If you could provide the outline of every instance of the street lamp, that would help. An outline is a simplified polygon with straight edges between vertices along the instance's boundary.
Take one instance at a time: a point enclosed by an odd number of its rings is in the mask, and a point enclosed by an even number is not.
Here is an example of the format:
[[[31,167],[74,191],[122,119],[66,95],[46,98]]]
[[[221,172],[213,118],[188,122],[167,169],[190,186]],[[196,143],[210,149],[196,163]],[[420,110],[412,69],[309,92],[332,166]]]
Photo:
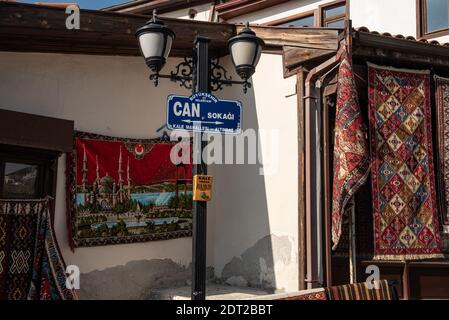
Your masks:
[[[142,55],[144,56],[147,65],[154,74],[158,74],[165,64],[169,54],[173,42],[176,37],[173,31],[165,26],[163,22],[158,19],[155,11],[153,11],[152,20],[148,21],[145,25],[137,30],[136,35],[138,39]],[[157,78],[155,84],[157,87]]]
[[[249,28],[249,24],[247,21],[245,28],[237,35],[232,38],[228,41],[228,47],[231,54],[232,60],[237,73],[246,82],[254,73],[260,58],[262,50],[265,44],[263,40],[257,37],[255,33]]]
[[[180,84],[188,89],[193,89],[193,82],[196,80],[193,74],[194,67],[198,61],[193,61],[195,57],[185,57],[183,62],[178,65],[170,75],[161,75],[159,73],[164,66],[168,57],[172,44],[176,37],[174,32],[166,26],[161,20],[157,18],[156,10],[153,10],[152,20],[148,21],[145,25],[137,30],[136,35],[138,39],[141,52],[145,59],[147,65],[153,73],[149,77],[157,87],[160,78],[167,78]],[[252,86],[248,81],[254,73],[262,52],[264,45],[264,41],[258,37],[249,27],[248,22],[244,29],[237,35],[228,40],[228,47],[236,72],[243,81],[234,81],[228,75],[226,70],[220,65],[217,58],[210,59],[210,83],[212,91],[216,91],[221,89],[225,86],[229,86],[235,84],[241,84],[245,93]]]
[[[201,36],[196,37],[194,43],[195,48],[192,57],[184,57],[184,61],[178,64],[169,75],[159,74],[165,64],[175,37],[174,32],[165,26],[163,22],[158,19],[154,10],[152,20],[136,32],[142,54],[151,72],[150,78],[156,87],[160,78],[166,78],[179,84],[195,93],[200,92],[205,93],[220,90],[225,86],[236,84],[242,85],[244,93],[251,87],[250,78],[254,73],[261,54],[264,43],[262,39],[258,38],[248,25],[237,35],[229,40],[228,45],[237,74],[241,77],[242,81],[234,81],[227,73],[226,69],[218,63],[220,59],[209,57],[209,39]],[[191,299],[196,300],[204,300],[206,295],[206,248],[207,202],[201,201],[194,201],[193,208],[192,255],[192,288]],[[201,158],[201,163],[193,166],[193,175],[207,175],[207,166],[202,156],[205,143],[202,138],[203,133],[194,131],[193,135],[194,141],[194,158]]]

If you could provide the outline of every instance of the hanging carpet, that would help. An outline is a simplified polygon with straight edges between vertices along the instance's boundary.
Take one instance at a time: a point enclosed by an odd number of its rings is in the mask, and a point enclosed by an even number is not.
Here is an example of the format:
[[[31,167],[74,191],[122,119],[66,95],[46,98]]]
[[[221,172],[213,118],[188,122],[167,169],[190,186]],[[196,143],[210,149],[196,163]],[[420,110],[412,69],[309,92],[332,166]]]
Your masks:
[[[66,288],[66,267],[57,247],[56,239],[54,235],[49,208],[49,199],[43,200],[0,200],[0,300],[67,300],[77,299],[76,293]]]
[[[439,154],[439,167],[438,165],[439,174],[437,175],[439,184],[443,194],[443,204],[441,208],[442,209],[441,220],[445,225],[449,225],[449,146],[449,79],[435,76],[436,97],[437,113],[437,135]]]
[[[384,67],[368,64],[369,86],[369,108],[372,168],[372,186],[374,217],[374,259],[383,260],[414,260],[443,257],[440,250],[440,239],[435,190],[431,128],[430,97],[430,77],[428,71],[416,71]]]
[[[159,139],[133,139],[110,137],[77,131],[75,139],[75,150],[67,158],[68,221],[72,248],[76,247],[139,242],[157,240],[164,240],[191,236],[192,218],[192,172],[190,148],[190,142],[172,142]],[[172,150],[177,151],[179,163],[173,163],[171,156]],[[173,149],[176,145],[180,148]]]
[[[346,207],[350,199],[366,181],[369,174],[369,155],[367,139],[367,130],[362,117],[351,62],[346,49],[342,55],[341,61],[338,73],[335,131],[334,148],[334,166],[333,189],[332,214],[332,229],[333,251],[337,248],[342,232],[342,222]]]

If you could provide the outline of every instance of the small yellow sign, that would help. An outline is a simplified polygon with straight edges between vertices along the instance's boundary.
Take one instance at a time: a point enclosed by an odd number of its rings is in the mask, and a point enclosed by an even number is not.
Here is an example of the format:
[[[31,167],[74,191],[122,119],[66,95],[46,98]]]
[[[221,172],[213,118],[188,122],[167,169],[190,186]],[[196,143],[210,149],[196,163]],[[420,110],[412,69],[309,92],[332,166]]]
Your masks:
[[[195,175],[193,178],[193,200],[196,201],[210,201],[212,197],[212,187],[213,177],[208,175]]]

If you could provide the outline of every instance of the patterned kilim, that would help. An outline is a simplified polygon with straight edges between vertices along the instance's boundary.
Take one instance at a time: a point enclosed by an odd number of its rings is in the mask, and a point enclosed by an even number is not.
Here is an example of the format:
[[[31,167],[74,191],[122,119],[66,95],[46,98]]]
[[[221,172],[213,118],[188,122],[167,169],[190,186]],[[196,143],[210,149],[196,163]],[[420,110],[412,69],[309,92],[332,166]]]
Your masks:
[[[333,249],[336,249],[342,233],[342,219],[347,205],[350,199],[365,182],[369,174],[369,155],[367,139],[367,131],[363,121],[358,100],[357,91],[351,64],[348,54],[344,50],[338,74],[337,99],[335,127],[334,159],[333,197],[332,206],[332,231]]]
[[[326,290],[324,289],[314,289],[312,290],[305,290],[301,292],[298,292],[294,294],[289,294],[289,296],[284,298],[276,299],[277,300],[304,300],[308,301],[315,300],[329,300],[327,299]]]
[[[65,288],[65,266],[57,250],[50,222],[50,217],[48,205],[48,200],[0,200],[0,300],[50,299],[61,299],[76,298],[75,294]],[[34,288],[40,288],[39,295]]]
[[[0,300],[26,300],[30,287],[32,270],[35,251],[35,243],[39,220],[45,210],[45,206],[39,202],[24,202],[0,201]]]
[[[372,288],[369,288],[366,282],[362,283],[352,284],[337,286],[326,288],[326,290],[329,300],[392,300],[393,296],[392,291],[386,280],[381,280],[379,281],[375,281]]]
[[[430,99],[429,89],[430,77],[427,71],[414,71],[381,67],[369,63],[369,89],[372,173],[374,220],[374,242],[375,260],[415,260],[442,257],[440,249],[440,238],[435,193],[431,128]]]
[[[59,250],[54,232],[49,207],[49,200],[44,201],[45,208],[38,229],[33,267],[33,271],[28,299],[33,300],[77,300],[78,298],[75,291],[67,288],[66,267]]]
[[[449,79],[439,77],[435,76],[436,94],[438,133],[437,135],[439,148],[439,175],[438,175],[440,186],[444,193],[444,204],[442,207],[442,222],[447,225],[449,225],[449,151]]]

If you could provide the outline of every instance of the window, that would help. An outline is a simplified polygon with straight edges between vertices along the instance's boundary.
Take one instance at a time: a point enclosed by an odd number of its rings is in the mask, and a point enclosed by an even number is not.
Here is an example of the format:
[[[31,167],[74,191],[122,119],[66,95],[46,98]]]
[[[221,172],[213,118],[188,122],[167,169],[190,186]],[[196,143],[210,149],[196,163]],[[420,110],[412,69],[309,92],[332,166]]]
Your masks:
[[[417,2],[418,16],[418,37],[425,37],[429,34],[429,38],[447,34],[449,33],[449,0],[418,0]]]
[[[52,195],[53,184],[55,155],[46,151],[28,148],[24,148],[2,145],[0,145],[0,198],[5,199],[29,199],[42,198],[48,195]]]
[[[3,198],[34,198],[38,196],[37,184],[39,172],[39,165],[14,162],[5,162],[3,172],[4,172],[3,187]]]
[[[265,25],[276,26],[281,26],[288,27],[292,26],[297,27],[318,27],[341,28],[345,28],[345,21],[347,18],[347,4],[346,0],[338,0],[322,5],[317,9],[269,22]]]
[[[347,17],[347,10],[346,1],[337,1],[331,3],[320,6],[321,24],[322,27],[337,28],[345,28],[345,21]]]
[[[311,11],[305,12],[295,15],[280,19],[279,19],[266,24],[272,26],[278,26],[291,27],[289,26],[298,27],[312,27],[316,26],[315,21],[315,10]]]

